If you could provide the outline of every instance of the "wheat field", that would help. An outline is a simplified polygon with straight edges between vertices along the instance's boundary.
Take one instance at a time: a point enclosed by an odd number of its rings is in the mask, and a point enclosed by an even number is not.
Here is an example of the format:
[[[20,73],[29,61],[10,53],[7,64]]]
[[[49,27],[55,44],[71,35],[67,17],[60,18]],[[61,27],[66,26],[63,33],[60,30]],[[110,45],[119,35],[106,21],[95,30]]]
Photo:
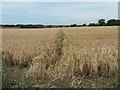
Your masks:
[[[118,27],[116,26],[102,26],[100,27],[81,27],[55,28],[33,29],[3,29],[2,32],[2,51],[3,73],[3,87],[29,87],[52,88],[102,88],[115,87],[117,86],[118,72]]]

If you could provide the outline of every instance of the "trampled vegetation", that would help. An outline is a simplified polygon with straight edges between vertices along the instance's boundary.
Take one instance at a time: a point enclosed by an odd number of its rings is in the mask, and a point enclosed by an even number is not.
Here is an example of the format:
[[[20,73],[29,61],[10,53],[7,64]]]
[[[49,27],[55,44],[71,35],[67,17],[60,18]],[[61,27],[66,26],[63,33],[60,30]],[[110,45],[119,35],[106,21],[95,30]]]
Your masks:
[[[118,38],[118,32],[117,27],[82,27],[80,28],[55,28],[36,30],[38,29],[32,30],[21,30],[23,29],[15,30],[6,30],[4,29],[2,35],[3,33],[3,49],[2,53],[3,65],[3,87],[25,87],[29,87],[52,88],[61,88],[59,87],[68,88],[100,88],[115,87],[117,86],[118,72]]]

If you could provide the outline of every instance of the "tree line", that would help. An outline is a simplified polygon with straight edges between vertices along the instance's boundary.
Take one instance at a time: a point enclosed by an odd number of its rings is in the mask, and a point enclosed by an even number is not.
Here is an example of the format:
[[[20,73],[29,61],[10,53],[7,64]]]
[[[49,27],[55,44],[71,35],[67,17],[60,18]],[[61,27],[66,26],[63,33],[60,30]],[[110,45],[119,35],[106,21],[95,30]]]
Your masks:
[[[9,27],[7,28],[11,27],[12,28],[53,28],[66,27],[77,27],[90,26],[120,26],[120,20],[118,19],[111,19],[107,21],[104,19],[99,19],[97,23],[91,23],[87,25],[88,24],[77,25],[79,24],[65,25],[49,25],[35,24],[37,25],[29,24],[25,25],[23,24],[9,25],[0,25],[0,27],[5,28]]]

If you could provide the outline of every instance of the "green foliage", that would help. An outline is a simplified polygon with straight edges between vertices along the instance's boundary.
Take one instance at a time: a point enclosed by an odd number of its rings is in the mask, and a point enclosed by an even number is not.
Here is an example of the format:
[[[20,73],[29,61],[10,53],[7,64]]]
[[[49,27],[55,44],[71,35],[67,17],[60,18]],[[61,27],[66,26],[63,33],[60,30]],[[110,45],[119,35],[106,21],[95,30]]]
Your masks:
[[[87,26],[97,26],[99,25],[95,23],[91,23]]]
[[[74,24],[70,25],[70,27],[76,27],[77,25],[78,24]]]
[[[84,26],[88,26],[85,24],[81,25]]]
[[[115,26],[120,25],[120,20],[111,19],[107,21],[107,25],[110,26],[117,25]]]
[[[46,25],[36,24],[38,25],[29,24],[25,25],[23,24],[9,25],[0,25],[0,27],[5,28],[10,28],[8,27],[15,28],[56,28],[69,27],[78,27],[87,26],[85,23],[81,25],[74,24],[68,25]],[[106,24],[105,19],[100,19],[99,18],[98,23],[91,23],[87,25],[90,26],[107,26],[105,25],[110,26],[115,26],[120,25],[120,20],[118,19],[119,20],[113,19],[111,19],[107,21],[107,22]]]
[[[98,25],[102,26],[106,25],[105,20],[106,19],[99,19],[98,21]]]

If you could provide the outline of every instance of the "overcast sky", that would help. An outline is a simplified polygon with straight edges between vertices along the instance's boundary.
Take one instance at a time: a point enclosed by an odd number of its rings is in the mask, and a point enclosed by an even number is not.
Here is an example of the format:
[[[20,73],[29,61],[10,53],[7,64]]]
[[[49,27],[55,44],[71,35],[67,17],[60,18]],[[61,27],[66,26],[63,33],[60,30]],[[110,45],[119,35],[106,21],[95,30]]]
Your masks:
[[[96,23],[98,19],[99,19],[103,18],[107,20],[113,18],[117,19],[118,17],[118,3],[116,2],[100,2],[102,3],[98,2],[83,2],[85,3],[79,2],[74,3],[72,2],[60,2],[43,2],[45,3],[39,2],[3,2],[2,5],[2,23],[5,24],[75,24],[73,23],[80,24],[94,22]]]
[[[3,2],[119,2],[119,0],[0,0]]]

